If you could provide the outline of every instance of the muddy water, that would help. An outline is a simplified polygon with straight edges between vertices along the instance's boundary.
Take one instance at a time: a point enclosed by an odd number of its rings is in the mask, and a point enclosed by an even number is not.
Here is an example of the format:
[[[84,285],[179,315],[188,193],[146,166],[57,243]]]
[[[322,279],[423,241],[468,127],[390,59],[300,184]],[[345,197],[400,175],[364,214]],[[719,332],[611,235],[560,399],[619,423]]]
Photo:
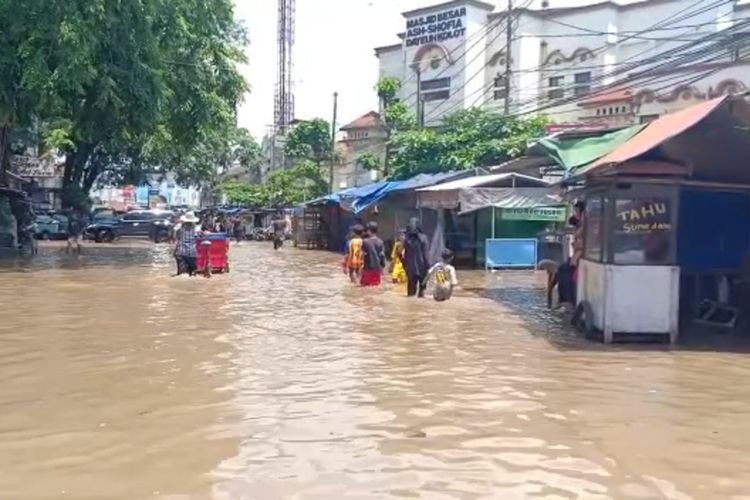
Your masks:
[[[168,279],[172,264],[165,248],[132,244],[89,247],[82,257],[68,257],[48,246],[34,263],[0,263],[0,498],[235,499],[442,498],[729,499],[750,498],[750,357],[736,353],[607,348],[576,340],[541,308],[542,298],[528,277],[516,274],[461,273],[465,290],[446,304],[404,299],[394,290],[365,290],[349,287],[331,254],[285,249],[275,254],[267,245],[249,244],[233,249],[231,274],[210,279]]]

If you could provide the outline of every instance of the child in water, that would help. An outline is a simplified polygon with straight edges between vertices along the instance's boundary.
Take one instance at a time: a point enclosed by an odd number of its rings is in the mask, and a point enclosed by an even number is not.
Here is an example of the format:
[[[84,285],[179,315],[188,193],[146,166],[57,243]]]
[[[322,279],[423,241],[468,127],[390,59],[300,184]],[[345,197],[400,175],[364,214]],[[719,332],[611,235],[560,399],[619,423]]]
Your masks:
[[[404,255],[404,240],[406,231],[402,229],[399,231],[398,238],[394,243],[391,254],[391,279],[394,284],[402,284],[406,283],[407,279],[403,261]]]
[[[353,283],[359,284],[361,280],[362,269],[364,264],[363,247],[363,239],[362,237],[364,230],[363,226],[357,224],[352,229],[353,234],[347,246],[347,253],[344,262],[344,272],[347,273],[350,279]]]
[[[458,284],[455,268],[451,264],[453,257],[453,252],[446,248],[442,253],[442,261],[434,265],[429,271],[427,281],[433,281],[433,298],[437,301],[445,301],[451,298],[453,290]]]

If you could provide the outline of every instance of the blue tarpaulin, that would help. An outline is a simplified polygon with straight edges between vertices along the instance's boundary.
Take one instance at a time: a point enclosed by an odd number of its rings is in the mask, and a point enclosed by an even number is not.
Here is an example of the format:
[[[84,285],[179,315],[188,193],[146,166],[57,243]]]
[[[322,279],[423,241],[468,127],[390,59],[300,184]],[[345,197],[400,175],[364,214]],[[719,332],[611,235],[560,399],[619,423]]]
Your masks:
[[[354,213],[359,213],[371,206],[378,203],[390,193],[409,190],[414,190],[434,185],[439,183],[475,175],[475,170],[467,170],[469,171],[438,173],[439,174],[420,174],[407,180],[386,182],[385,185],[369,194],[361,197],[353,204]]]
[[[316,205],[330,203],[340,204],[343,208],[358,214],[385,198],[389,193],[408,190],[414,190],[444,182],[470,176],[476,175],[474,170],[457,172],[450,172],[434,174],[420,174],[404,181],[380,181],[363,186],[345,189],[305,203],[305,205]]]

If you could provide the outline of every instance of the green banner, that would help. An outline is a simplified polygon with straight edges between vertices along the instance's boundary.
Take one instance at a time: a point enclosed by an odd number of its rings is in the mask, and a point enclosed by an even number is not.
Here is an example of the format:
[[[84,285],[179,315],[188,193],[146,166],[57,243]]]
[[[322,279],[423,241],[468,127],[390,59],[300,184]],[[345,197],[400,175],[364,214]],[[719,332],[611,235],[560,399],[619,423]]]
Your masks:
[[[501,219],[506,220],[546,221],[553,222],[562,222],[566,221],[567,211],[566,207],[534,207],[532,208],[507,208],[501,209]]]

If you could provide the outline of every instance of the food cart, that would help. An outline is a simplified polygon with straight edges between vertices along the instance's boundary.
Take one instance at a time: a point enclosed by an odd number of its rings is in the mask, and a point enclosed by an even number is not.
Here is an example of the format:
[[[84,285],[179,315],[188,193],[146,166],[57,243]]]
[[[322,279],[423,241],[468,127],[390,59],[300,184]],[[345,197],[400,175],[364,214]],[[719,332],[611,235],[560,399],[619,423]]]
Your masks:
[[[676,263],[676,236],[678,196],[678,185],[625,182],[620,178],[588,185],[581,194],[587,203],[584,228],[584,253],[579,262],[577,282],[578,309],[588,333],[601,332],[605,343],[612,343],[616,334],[629,336],[664,335],[674,342],[679,332],[679,308],[680,268]]]
[[[604,342],[610,343],[619,335],[638,339],[654,334],[667,336],[672,343],[685,333],[710,334],[733,331],[737,325],[750,319],[750,211],[750,171],[745,163],[750,154],[750,105],[743,98],[724,96],[661,117],[607,155],[575,172],[572,177],[572,194],[586,201],[583,229],[584,249],[579,261],[577,280],[577,314],[588,333],[601,332]]]

